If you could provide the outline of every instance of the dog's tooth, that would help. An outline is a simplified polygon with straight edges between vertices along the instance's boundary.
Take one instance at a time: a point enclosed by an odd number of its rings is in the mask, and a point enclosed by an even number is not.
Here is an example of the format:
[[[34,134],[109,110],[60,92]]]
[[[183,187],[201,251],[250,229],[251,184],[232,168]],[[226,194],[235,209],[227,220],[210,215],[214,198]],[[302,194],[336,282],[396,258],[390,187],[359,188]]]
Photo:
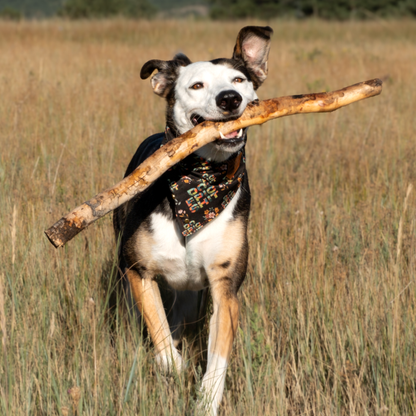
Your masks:
[[[238,134],[237,137],[237,138],[241,138],[243,134],[243,129],[240,129]]]
[[[222,139],[226,139],[226,137],[222,134],[224,133],[220,132],[220,136]]]

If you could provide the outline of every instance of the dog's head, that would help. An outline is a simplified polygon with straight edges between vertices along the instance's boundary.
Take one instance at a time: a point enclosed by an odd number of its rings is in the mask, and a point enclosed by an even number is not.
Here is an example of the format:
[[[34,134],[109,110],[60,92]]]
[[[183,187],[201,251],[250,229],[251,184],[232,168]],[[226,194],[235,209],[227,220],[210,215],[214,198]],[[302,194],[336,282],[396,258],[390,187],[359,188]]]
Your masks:
[[[154,93],[167,99],[167,126],[178,135],[186,132],[196,125],[206,120],[215,121],[224,121],[237,118],[242,114],[249,102],[258,99],[255,91],[266,79],[268,71],[267,64],[270,46],[270,37],[273,32],[270,27],[258,27],[250,26],[244,28],[239,32],[233,54],[231,59],[221,58],[206,62],[199,62],[193,63],[184,54],[178,54],[171,61],[153,60],[147,62],[143,67],[140,74],[142,79],[148,78],[157,68],[158,72],[151,77],[151,83]],[[201,148],[196,153],[205,158],[220,161],[225,160],[244,146],[246,139],[246,133],[245,129],[228,134],[220,139]]]

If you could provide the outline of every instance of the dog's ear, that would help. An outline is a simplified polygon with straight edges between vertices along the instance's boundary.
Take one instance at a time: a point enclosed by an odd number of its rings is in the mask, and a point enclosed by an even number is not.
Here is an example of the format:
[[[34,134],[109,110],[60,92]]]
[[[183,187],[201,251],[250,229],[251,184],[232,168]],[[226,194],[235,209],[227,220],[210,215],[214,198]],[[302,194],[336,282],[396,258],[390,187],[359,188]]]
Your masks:
[[[158,72],[151,78],[151,83],[154,93],[162,97],[166,98],[174,85],[176,79],[179,74],[178,67],[189,65],[191,62],[188,57],[181,53],[178,53],[171,61],[151,60],[143,65],[140,75],[142,79],[147,79],[157,68]]]
[[[255,90],[264,82],[267,77],[268,71],[268,67],[267,65],[270,47],[270,40],[273,30],[269,27],[247,26],[240,30],[237,39],[233,54],[233,59],[242,60],[250,74]]]

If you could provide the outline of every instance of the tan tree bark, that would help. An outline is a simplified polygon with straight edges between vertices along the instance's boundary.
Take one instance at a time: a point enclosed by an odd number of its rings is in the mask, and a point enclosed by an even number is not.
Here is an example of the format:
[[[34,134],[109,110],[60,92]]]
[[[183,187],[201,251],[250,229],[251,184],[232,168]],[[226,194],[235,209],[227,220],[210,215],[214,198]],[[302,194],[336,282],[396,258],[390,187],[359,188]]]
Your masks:
[[[382,89],[382,80],[374,79],[356,84],[333,92],[298,95],[283,97],[250,103],[240,118],[226,122],[213,122],[205,121],[179,137],[169,142],[147,159],[133,172],[115,186],[100,193],[75,209],[57,222],[45,232],[51,243],[57,248],[62,246],[90,224],[131,199],[145,189],[171,167],[201,147],[215,140],[220,138],[220,131],[225,135],[234,131],[254,125],[259,125],[271,120],[289,115],[310,113],[331,112],[354,102],[380,94]]]

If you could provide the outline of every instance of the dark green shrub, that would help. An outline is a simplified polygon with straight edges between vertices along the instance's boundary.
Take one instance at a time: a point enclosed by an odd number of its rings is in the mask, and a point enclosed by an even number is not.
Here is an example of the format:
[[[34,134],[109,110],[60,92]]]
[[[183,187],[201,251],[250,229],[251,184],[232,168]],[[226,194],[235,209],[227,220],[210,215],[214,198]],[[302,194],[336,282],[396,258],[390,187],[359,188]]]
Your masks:
[[[146,0],[67,0],[58,14],[61,16],[68,17],[72,19],[87,18],[101,18],[119,15],[136,18],[149,18],[154,16],[157,11],[157,9]]]
[[[10,7],[4,7],[0,12],[0,19],[9,20],[19,21],[22,17],[22,13],[19,11]]]
[[[391,17],[416,16],[416,0],[207,0],[211,5],[210,16],[214,19],[224,19],[253,18],[268,19],[281,16],[291,16],[299,18],[312,17],[312,16],[330,20],[365,19],[377,17],[387,18]]]

